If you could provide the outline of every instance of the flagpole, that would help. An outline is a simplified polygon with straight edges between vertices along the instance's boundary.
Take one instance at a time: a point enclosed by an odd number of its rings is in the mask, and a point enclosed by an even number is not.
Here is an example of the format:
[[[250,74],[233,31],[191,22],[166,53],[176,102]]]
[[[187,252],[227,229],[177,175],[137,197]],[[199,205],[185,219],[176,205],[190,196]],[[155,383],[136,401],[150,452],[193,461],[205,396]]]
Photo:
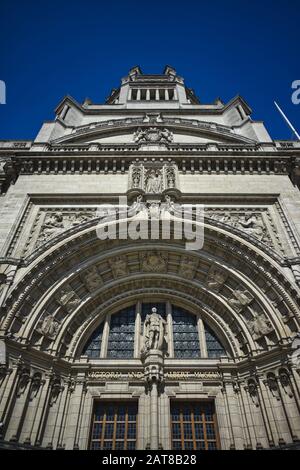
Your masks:
[[[275,100],[274,103],[276,107],[280,113],[283,117],[286,122],[296,136],[299,141],[300,141],[300,136],[287,117],[276,102]]]

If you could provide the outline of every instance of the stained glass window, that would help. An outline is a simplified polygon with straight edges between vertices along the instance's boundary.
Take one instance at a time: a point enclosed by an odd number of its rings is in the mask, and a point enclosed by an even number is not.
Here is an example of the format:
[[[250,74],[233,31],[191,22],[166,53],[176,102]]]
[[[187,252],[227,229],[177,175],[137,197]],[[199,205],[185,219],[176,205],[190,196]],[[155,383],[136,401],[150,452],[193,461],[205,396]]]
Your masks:
[[[171,421],[172,443],[172,448],[176,450],[213,450],[219,448],[219,444],[216,426],[216,418],[213,403],[207,402],[196,402],[180,403],[173,402],[171,405]]]
[[[103,321],[100,325],[94,332],[87,342],[83,350],[83,354],[95,359],[100,358],[101,346],[103,331],[104,322]]]
[[[171,305],[171,311],[173,330],[174,356],[179,359],[197,358],[201,357],[200,341],[199,337],[197,321],[197,316],[175,305]],[[107,341],[107,358],[122,358],[127,359],[133,357],[134,350],[135,330],[135,317],[136,305],[133,305],[112,315],[110,321],[110,330]],[[208,356],[210,358],[218,358],[227,354],[221,342],[211,328],[204,324],[205,338]],[[103,335],[104,320],[90,338],[83,350],[83,354],[95,359],[100,357],[101,344]],[[143,325],[147,314],[150,314],[153,307],[156,307],[158,313],[166,320],[166,302],[143,302],[141,309],[141,317],[140,334],[143,335]],[[168,338],[170,333],[167,325],[165,330]]]
[[[111,316],[110,325],[110,331],[108,341],[107,353],[107,357],[112,358],[133,358],[134,348],[135,324],[135,306],[131,306]]]
[[[199,338],[197,324],[197,319],[195,315],[191,314],[180,308],[174,306],[172,307],[173,329],[174,352],[175,358],[195,358],[200,357],[200,353]]]
[[[93,450],[103,450],[107,449],[116,450],[130,450],[136,448],[136,436],[137,414],[137,403],[120,403],[96,403],[94,409],[90,448]]]
[[[226,353],[222,345],[219,340],[209,327],[205,324],[205,334],[208,357],[215,358],[217,358],[221,356],[226,356]]]

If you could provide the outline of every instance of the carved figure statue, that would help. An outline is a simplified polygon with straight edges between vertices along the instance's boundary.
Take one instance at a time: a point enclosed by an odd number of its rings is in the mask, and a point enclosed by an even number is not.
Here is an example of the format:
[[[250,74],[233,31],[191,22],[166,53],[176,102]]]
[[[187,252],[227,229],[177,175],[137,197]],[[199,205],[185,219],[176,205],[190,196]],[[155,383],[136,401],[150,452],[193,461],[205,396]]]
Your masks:
[[[157,193],[161,192],[162,188],[161,174],[153,169],[152,171],[151,169],[147,176],[146,187],[146,192],[149,193]]]
[[[50,337],[54,337],[56,334],[59,327],[59,323],[55,320],[54,316],[50,314],[44,318],[42,324],[40,328],[40,332],[46,336]]]
[[[157,309],[153,306],[151,314],[147,314],[144,324],[143,334],[144,344],[142,351],[142,354],[145,354],[151,350],[158,350],[163,351],[164,347],[165,333],[165,329],[166,321],[157,313]]]
[[[244,221],[240,220],[238,224],[242,227],[240,228],[245,231],[245,232],[255,236],[259,239],[261,240],[264,238],[266,230],[264,226],[262,221],[257,218],[258,217],[253,214],[247,214]]]

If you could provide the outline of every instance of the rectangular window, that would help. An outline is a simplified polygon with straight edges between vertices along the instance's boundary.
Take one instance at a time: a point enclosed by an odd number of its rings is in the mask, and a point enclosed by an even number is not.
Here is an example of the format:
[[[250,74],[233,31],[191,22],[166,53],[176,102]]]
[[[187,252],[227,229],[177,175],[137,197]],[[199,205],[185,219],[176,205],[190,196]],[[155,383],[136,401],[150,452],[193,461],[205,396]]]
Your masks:
[[[90,450],[134,450],[136,447],[137,413],[137,403],[128,403],[124,402],[112,403],[104,403],[96,402],[94,408],[91,436]]]
[[[209,402],[192,402],[188,403],[184,402],[171,402],[171,423],[172,449],[177,450],[216,450],[220,448],[219,444],[219,440],[217,432],[217,428],[216,417],[213,403]]]

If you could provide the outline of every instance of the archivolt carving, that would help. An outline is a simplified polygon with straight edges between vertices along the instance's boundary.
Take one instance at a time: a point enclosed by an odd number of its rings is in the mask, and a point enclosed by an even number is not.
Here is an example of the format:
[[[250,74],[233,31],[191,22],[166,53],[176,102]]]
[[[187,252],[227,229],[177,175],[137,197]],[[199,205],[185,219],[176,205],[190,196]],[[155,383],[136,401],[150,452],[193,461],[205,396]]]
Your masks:
[[[237,240],[233,237],[224,240],[221,234],[217,237],[209,230],[206,239],[205,248],[196,254],[206,263],[207,269],[203,272],[201,262],[195,272],[193,282],[200,286],[203,294],[205,287],[214,294],[207,297],[209,303],[214,302],[214,308],[218,309],[222,308],[223,312],[227,312],[226,296],[218,294],[218,288],[214,290],[207,281],[209,270],[214,264],[218,272],[225,273],[229,280],[238,275],[239,281],[235,285],[243,284],[249,275],[249,267],[251,267],[251,276],[253,281],[248,281],[247,289],[256,287],[257,292],[250,294],[256,297],[259,293],[258,300],[262,309],[279,335],[283,334],[285,326],[281,324],[278,308],[276,313],[271,302],[267,300],[269,293],[272,292],[271,297],[277,299],[278,304],[283,301],[290,315],[290,306],[293,305],[296,312],[296,305],[287,293],[288,289],[282,287],[283,295],[278,296],[278,290],[274,285],[275,266],[270,269],[269,260],[262,257],[258,260],[254,259],[259,255],[250,246],[244,246],[243,250],[236,245]],[[119,250],[123,245],[127,259],[129,251],[134,257],[127,265],[127,270],[122,271],[124,276],[141,276],[140,269],[140,258],[136,256],[136,251],[142,249],[142,241],[135,241],[134,245],[127,241],[116,241],[113,245],[111,241],[103,242],[95,239],[94,235],[91,231],[87,231],[65,244],[60,245],[63,249],[60,255],[54,259],[54,253],[48,253],[23,279],[17,288],[22,289],[22,285],[26,287],[15,303],[8,312],[7,317],[4,322],[4,326],[8,327],[18,310],[18,315],[25,319],[29,311],[38,312],[38,304],[37,300],[43,291],[47,290],[49,285],[47,278],[51,272],[51,285],[64,276],[70,276],[74,265],[79,265],[83,260],[93,256],[101,251],[103,260],[108,254],[112,255],[112,260],[124,259],[124,255],[114,254],[114,250]],[[63,289],[54,294],[51,294],[51,298],[55,298],[69,313],[71,320],[74,309],[81,311],[82,295],[72,290],[70,286],[63,286]],[[181,276],[179,267],[181,258],[178,259],[178,254],[181,249],[182,242],[177,240],[174,246],[174,254],[177,258],[176,262],[168,263],[169,275]],[[235,333],[240,339],[240,331],[245,331],[245,319],[240,318]],[[113,268],[105,261],[106,282],[119,282],[116,276],[108,277],[107,267]],[[165,249],[170,250],[173,242],[161,242],[161,248],[158,252],[165,254]],[[31,301],[30,310],[26,305],[30,298],[29,293],[34,285],[36,289]],[[285,286],[290,287],[281,273],[276,281],[278,285],[284,280]],[[216,262],[216,253],[223,265],[221,269]],[[13,322],[15,331],[21,330],[17,323]],[[23,333],[29,334],[25,323],[22,329]],[[214,261],[209,261],[209,253],[213,253]],[[146,276],[151,275],[152,270],[144,271]],[[40,314],[34,314],[37,322]],[[232,319],[233,312],[227,313]],[[99,267],[99,277],[103,275]],[[182,254],[189,256],[183,249]],[[89,290],[86,285],[86,296]],[[191,258],[195,261],[195,253]],[[228,262],[228,267],[223,264]],[[81,243],[81,249],[77,249]],[[64,271],[60,270],[64,265]],[[195,291],[194,295],[199,296]],[[14,295],[18,295],[16,290]]]

